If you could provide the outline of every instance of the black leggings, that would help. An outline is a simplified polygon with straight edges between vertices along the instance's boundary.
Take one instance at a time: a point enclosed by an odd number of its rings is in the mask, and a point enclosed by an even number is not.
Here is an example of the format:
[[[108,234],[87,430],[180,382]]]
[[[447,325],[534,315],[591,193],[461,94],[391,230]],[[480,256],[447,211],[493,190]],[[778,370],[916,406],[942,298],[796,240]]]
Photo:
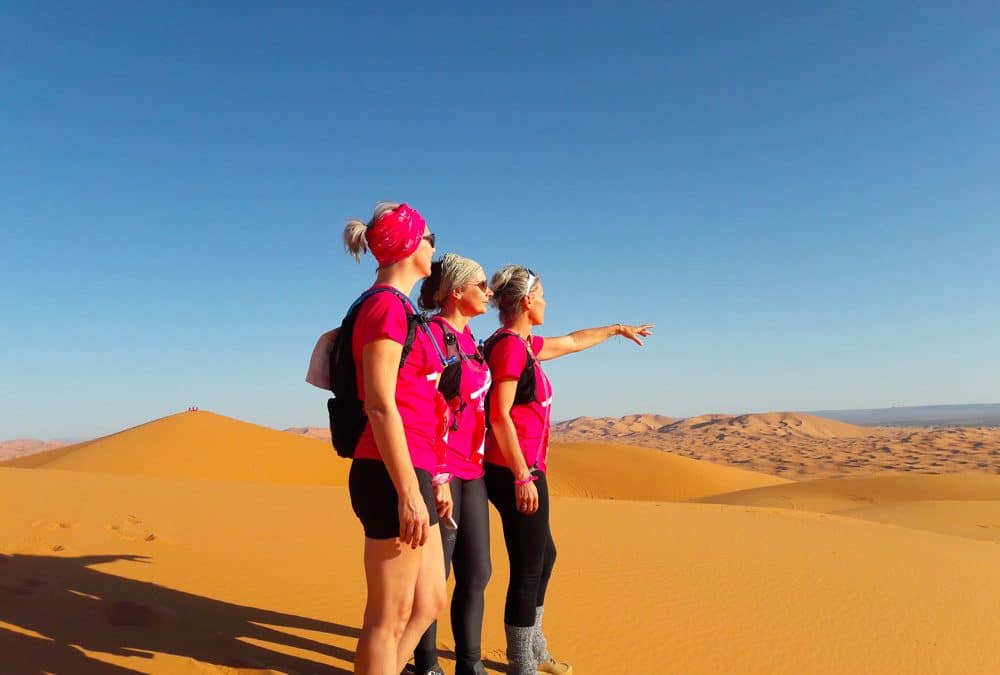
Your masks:
[[[511,471],[505,467],[487,463],[485,479],[489,500],[497,509],[502,521],[506,547],[510,565],[510,578],[506,598],[504,619],[507,626],[528,627],[535,625],[535,608],[544,605],[545,594],[556,558],[556,550],[549,523],[549,497],[545,473],[537,472],[538,511],[528,516],[516,510],[514,477]]]
[[[481,639],[484,611],[484,591],[491,575],[489,517],[486,489],[483,479],[465,480],[455,477],[450,484],[454,506],[453,518],[459,526],[457,530],[448,529],[442,522],[440,526],[445,560],[446,576],[454,563],[455,585],[450,612],[456,651],[456,675],[471,673],[475,664],[481,660]],[[415,663],[418,673],[426,671],[437,661],[436,641],[437,625],[435,621],[423,635],[415,650]]]

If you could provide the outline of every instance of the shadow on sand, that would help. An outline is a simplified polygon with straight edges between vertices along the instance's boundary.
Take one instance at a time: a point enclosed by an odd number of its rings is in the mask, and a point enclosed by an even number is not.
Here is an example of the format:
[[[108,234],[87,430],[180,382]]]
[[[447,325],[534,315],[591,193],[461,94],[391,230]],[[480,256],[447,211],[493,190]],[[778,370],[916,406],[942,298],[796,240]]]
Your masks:
[[[0,650],[3,675],[35,675],[41,672],[78,675],[119,675],[140,672],[127,667],[112,665],[86,655],[72,645],[96,652],[150,659],[157,653],[176,655],[204,663],[252,672],[270,668],[283,673],[335,675],[351,671],[310,659],[302,653],[311,652],[353,663],[353,651],[286,632],[282,629],[305,630],[358,638],[358,628],[211,599],[101,571],[91,566],[117,561],[147,562],[147,557],[130,555],[98,555],[74,557],[0,554],[0,625]]]

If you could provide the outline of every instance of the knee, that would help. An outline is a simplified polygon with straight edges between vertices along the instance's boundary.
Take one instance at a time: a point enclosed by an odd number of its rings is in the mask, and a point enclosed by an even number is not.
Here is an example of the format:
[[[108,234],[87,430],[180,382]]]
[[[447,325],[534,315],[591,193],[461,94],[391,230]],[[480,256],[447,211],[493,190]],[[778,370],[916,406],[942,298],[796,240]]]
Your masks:
[[[418,589],[418,591],[410,620],[414,622],[430,624],[435,620],[444,608],[447,600],[446,587],[442,584],[434,584],[433,587],[429,587]]]
[[[403,602],[389,607],[383,608],[381,612],[375,614],[366,622],[370,631],[376,635],[398,641],[401,637],[413,614],[414,607],[412,602]]]
[[[557,558],[557,552],[555,547],[553,544],[546,552],[543,569],[543,575],[548,577],[551,573]]]
[[[491,564],[488,558],[477,562],[471,569],[463,570],[463,574],[459,575],[457,568],[455,577],[456,583],[456,587],[460,587],[468,591],[480,592],[484,591],[487,586],[492,574]]]

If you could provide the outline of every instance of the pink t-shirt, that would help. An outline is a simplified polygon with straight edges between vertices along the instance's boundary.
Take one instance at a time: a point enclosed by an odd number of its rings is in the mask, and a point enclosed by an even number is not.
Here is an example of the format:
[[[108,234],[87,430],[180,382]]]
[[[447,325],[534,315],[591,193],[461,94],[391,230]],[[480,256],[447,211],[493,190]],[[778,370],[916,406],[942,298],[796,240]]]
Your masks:
[[[552,387],[537,358],[534,363],[536,384],[535,399],[529,403],[511,406],[511,415],[523,455],[529,467],[545,471],[549,436]],[[525,366],[527,358],[527,344],[518,336],[501,339],[493,348],[488,361],[494,384],[506,380],[517,380]],[[485,459],[490,463],[502,466],[508,466],[491,430],[487,433]],[[537,357],[544,345],[544,337],[534,336],[530,339],[532,352]]]
[[[438,378],[443,367],[429,336],[418,327],[415,334],[412,350],[398,374],[395,393],[395,400],[402,420],[409,453],[414,467],[437,473],[442,463],[443,446],[441,442],[445,427],[446,404],[436,388]],[[394,292],[380,292],[365,300],[359,309],[352,338],[352,348],[357,375],[359,399],[363,402],[365,397],[362,363],[362,353],[365,345],[377,339],[388,338],[403,345],[406,341],[409,312]],[[369,423],[365,427],[353,456],[360,459],[382,459]]]
[[[444,337],[443,323],[455,335],[458,349],[466,357],[460,360],[462,372],[458,396],[447,401],[449,408],[449,424],[445,439],[447,450],[445,465],[453,475],[466,480],[477,479],[483,475],[485,425],[486,419],[484,401],[491,382],[490,369],[484,362],[477,359],[478,352],[475,340],[468,326],[461,333],[440,317],[435,317],[430,323],[431,331],[446,357],[450,356]]]

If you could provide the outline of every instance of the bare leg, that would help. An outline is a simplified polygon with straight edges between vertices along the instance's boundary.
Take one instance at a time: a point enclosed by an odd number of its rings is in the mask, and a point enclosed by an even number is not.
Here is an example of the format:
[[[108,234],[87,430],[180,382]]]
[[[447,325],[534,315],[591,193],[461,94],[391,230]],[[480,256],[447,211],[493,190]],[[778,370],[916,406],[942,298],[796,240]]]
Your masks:
[[[416,645],[426,630],[436,619],[446,604],[446,592],[445,575],[440,526],[434,525],[424,546],[417,550],[422,556],[412,598],[412,611],[398,642],[394,675],[400,673],[412,654]]]
[[[364,562],[367,587],[367,598],[362,629],[357,648],[355,663],[355,672],[362,675],[398,675],[401,669],[396,667],[399,643],[411,618],[414,602],[414,589],[421,571],[421,564],[425,547],[412,549],[408,546],[401,546],[398,539],[377,539],[365,538]],[[442,555],[439,542],[437,552],[439,562]]]

